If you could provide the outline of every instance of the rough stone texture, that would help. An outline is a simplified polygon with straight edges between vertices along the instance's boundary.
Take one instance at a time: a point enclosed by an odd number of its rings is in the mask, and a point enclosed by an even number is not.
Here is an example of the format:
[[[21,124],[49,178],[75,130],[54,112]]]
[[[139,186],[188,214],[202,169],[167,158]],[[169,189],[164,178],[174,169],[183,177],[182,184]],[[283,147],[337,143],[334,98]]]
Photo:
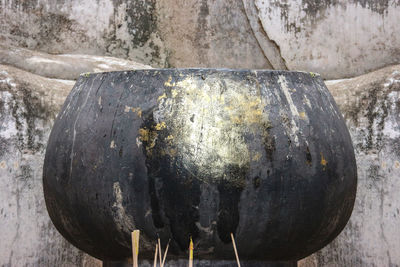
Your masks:
[[[46,78],[8,65],[0,65],[0,203],[0,219],[1,223],[0,232],[1,239],[0,246],[0,266],[99,266],[100,262],[73,247],[55,229],[48,216],[45,206],[42,185],[42,167],[47,139],[54,120],[66,97],[73,85],[74,81]],[[62,79],[66,74],[74,76],[78,70],[92,71],[98,68],[111,70],[120,69],[125,66],[131,68],[143,65],[112,58],[97,58],[81,56],[56,56],[19,49],[12,49],[8,56],[5,51],[0,49],[1,60],[8,58],[10,63],[35,72]],[[65,68],[47,68],[56,60]],[[38,62],[23,64],[24,57],[28,60],[34,57]],[[78,62],[84,62],[83,67],[74,67]]]
[[[156,30],[155,0],[136,1],[108,0],[90,0],[86,1],[74,0],[47,1],[39,0],[26,1],[20,0],[2,0],[0,8],[0,41],[11,44],[52,53],[73,53],[107,55],[133,59],[137,61],[160,66],[166,66],[166,52]]]
[[[166,47],[169,52],[168,61],[169,65],[175,67],[208,67],[247,68],[269,69],[273,66],[265,56],[253,34],[241,1],[223,0],[216,1],[210,0],[168,0],[164,1],[157,1],[158,29]]]
[[[260,0],[249,1],[243,0],[246,5],[246,10],[250,20],[254,21],[258,20],[261,25],[251,24],[260,43],[265,43],[261,33],[265,35],[278,46],[281,56],[284,60],[288,69],[296,69],[319,72],[326,79],[353,77],[400,61],[400,36],[398,32],[398,21],[400,21],[400,2],[396,0],[337,0],[321,1],[299,0],[270,1]],[[270,58],[276,54],[276,50],[267,47],[263,47],[266,56]]]
[[[194,0],[186,1],[157,1],[153,0],[135,1],[110,0],[70,1],[47,1],[35,0],[31,1],[11,0],[3,0],[0,4],[0,41],[32,49],[55,53],[75,53],[109,55],[131,59],[158,67],[172,66],[176,67],[199,66],[254,68],[267,68],[271,66],[259,46],[257,41],[253,35],[241,1],[214,1],[208,0],[198,1]]]
[[[58,81],[46,79],[8,66],[0,65],[0,189],[1,195],[0,214],[1,220],[0,235],[2,240],[0,244],[0,266],[74,266],[81,265],[84,260],[84,254],[76,249],[60,236],[50,221],[45,208],[41,178],[43,159],[47,138],[56,114],[71,87],[71,83],[65,83]]]
[[[400,64],[348,80],[326,82],[328,87],[335,98],[347,122],[355,148],[358,167],[358,189],[355,207],[349,223],[341,234],[331,244],[307,259],[307,261],[299,266],[367,266],[400,266],[400,178]]]
[[[110,57],[103,57],[90,55],[70,54],[53,55],[45,53],[22,48],[4,45],[0,44],[0,64],[10,65],[15,67],[44,77],[69,80],[76,80],[81,73],[94,72],[100,72],[133,69],[146,69],[150,68],[149,66],[131,61]]]
[[[1,0],[0,5],[0,42],[53,53],[70,53],[108,55],[127,58],[157,67],[218,67],[241,68],[268,68],[312,71],[320,73],[326,79],[353,77],[400,61],[400,36],[398,32],[398,21],[400,21],[400,2],[396,0],[332,0],[322,1],[300,0],[267,1],[259,0],[166,0],[162,1],[150,0],[137,1],[131,0],[95,0],[81,1],[77,0],[65,1],[34,0],[30,1],[14,0]]]

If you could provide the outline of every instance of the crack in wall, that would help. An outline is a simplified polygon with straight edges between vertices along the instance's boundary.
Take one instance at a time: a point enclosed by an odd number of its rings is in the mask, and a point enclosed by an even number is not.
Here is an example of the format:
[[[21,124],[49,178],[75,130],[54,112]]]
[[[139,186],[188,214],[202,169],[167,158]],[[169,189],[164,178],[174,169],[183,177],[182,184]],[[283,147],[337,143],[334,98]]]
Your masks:
[[[270,65],[275,69],[288,70],[286,62],[281,53],[280,47],[275,41],[270,38],[265,29],[258,15],[258,10],[253,1],[242,0],[246,16],[251,28],[254,35],[260,48],[261,48],[263,54]]]
[[[249,17],[248,10],[247,12],[246,4],[243,2],[247,0],[242,0],[243,8],[245,12],[244,11],[248,24],[249,24],[253,34],[257,42],[257,44],[265,58],[267,62],[270,66],[273,66],[269,59],[264,50],[260,44],[260,43],[257,37],[256,38],[256,33],[254,28],[252,27],[252,23]]]
[[[258,18],[258,23],[260,26],[260,32],[267,38],[270,43],[271,41],[272,46],[274,46],[278,52],[278,54],[283,63],[280,64],[283,64],[284,68],[281,68],[287,70],[288,70],[287,63],[286,65],[286,61],[282,56],[280,47],[275,40],[271,39],[268,35],[263,26],[260,18]],[[258,39],[257,40],[258,42]]]

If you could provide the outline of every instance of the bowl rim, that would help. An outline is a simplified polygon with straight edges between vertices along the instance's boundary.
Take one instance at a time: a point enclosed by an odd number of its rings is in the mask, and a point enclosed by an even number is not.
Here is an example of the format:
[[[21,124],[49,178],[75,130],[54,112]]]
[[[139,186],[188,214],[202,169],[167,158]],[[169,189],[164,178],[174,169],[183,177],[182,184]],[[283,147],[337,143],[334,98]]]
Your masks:
[[[111,71],[91,72],[81,73],[80,76],[86,76],[94,74],[120,73],[145,72],[161,72],[184,71],[193,71],[193,73],[198,72],[218,71],[219,72],[231,72],[264,73],[288,74],[308,74],[313,77],[322,77],[319,73],[307,71],[295,70],[283,70],[267,69],[263,69],[233,68],[211,68],[191,67],[186,68],[149,68],[131,69]]]

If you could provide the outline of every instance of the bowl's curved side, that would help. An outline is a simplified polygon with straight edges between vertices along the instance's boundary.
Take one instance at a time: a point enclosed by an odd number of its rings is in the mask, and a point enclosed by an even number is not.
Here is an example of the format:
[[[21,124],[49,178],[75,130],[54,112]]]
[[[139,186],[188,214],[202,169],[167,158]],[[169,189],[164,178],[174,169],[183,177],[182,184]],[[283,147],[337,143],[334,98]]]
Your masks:
[[[73,89],[54,125],[47,147],[43,177],[46,203],[51,218],[57,228],[71,243],[90,254],[102,259],[122,259],[130,256],[130,230],[141,229],[141,256],[151,258],[157,233],[165,243],[171,238],[170,254],[184,257],[190,235],[194,240],[199,257],[221,259],[234,257],[229,234],[234,232],[242,259],[279,260],[298,259],[312,253],[328,243],[342,230],[350,216],[354,202],[357,176],[354,153],[349,133],[334,101],[321,79],[313,74],[297,72],[211,70],[192,69],[188,70],[152,70],[106,73],[81,77]]]

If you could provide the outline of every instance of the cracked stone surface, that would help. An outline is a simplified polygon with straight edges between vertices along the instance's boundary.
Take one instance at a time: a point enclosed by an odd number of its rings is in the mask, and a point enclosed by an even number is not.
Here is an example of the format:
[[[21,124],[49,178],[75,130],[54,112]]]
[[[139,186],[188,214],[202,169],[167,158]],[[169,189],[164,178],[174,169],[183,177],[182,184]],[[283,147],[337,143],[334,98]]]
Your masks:
[[[270,69],[272,66],[268,58],[266,58],[259,44],[254,36],[244,9],[243,3],[239,1],[222,0],[218,1],[206,0],[169,0],[165,1],[158,1],[157,6],[158,29],[166,47],[169,52],[168,61],[170,66],[175,67],[214,67]]]
[[[400,18],[400,2],[393,0],[336,0],[322,1],[300,0],[285,1],[241,0],[200,0],[129,1],[115,0],[60,1],[34,0],[30,1],[4,0],[0,2],[0,41],[4,44],[10,44],[50,53],[105,55],[129,59],[156,67],[215,67],[300,70],[320,73],[326,79],[336,79],[352,77],[396,63],[400,62],[400,36],[398,32],[398,22]]]
[[[153,0],[135,1],[107,0],[71,1],[61,0],[56,2],[35,0],[31,1],[7,0],[0,2],[0,41],[5,44],[10,44],[51,53],[106,55],[129,59],[157,67],[214,67],[247,68],[271,68],[270,64],[263,54],[249,24],[241,1],[181,0],[157,1]]]
[[[305,70],[319,73],[326,79],[335,79],[353,77],[400,61],[400,37],[398,33],[398,22],[400,18],[400,5],[399,1],[379,0],[352,0],[312,1],[308,0],[280,1],[266,1],[262,0],[244,1],[249,19],[260,23],[252,23],[252,27],[260,44],[265,44],[265,35],[278,46],[280,55],[289,70]],[[276,49],[266,46],[262,49],[269,59],[276,55]]]
[[[45,1],[37,0],[29,1],[8,0],[0,2],[0,39],[2,43],[15,45],[31,49],[43,51],[53,54],[57,53],[103,55],[115,56],[122,58],[129,58],[136,61],[159,66],[165,66],[167,53],[156,29],[155,0],[137,1],[104,0],[72,1]]]

